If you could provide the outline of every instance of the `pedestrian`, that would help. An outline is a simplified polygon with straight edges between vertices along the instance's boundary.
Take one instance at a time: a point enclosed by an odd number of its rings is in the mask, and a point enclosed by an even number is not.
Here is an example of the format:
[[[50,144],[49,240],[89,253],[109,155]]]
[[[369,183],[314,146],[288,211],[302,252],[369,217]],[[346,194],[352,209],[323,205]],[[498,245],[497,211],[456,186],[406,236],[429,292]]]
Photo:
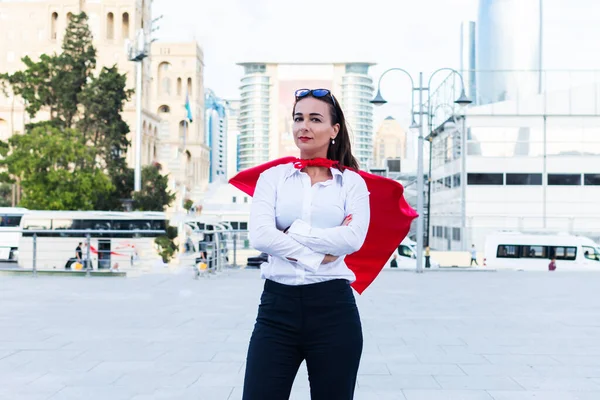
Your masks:
[[[554,256],[551,260],[551,261],[548,266],[549,271],[555,271],[556,269],[556,259]]]
[[[477,252],[474,244],[473,243],[470,251],[471,255],[470,267],[471,266],[473,265],[474,262],[478,267],[477,256]]]
[[[351,152],[350,138],[343,113],[336,98],[327,89],[297,90],[293,114],[293,138],[300,151],[299,162],[275,166],[262,173],[256,185],[250,215],[250,240],[253,247],[272,256],[261,267],[261,274],[266,280],[254,329],[248,350],[242,400],[288,400],[295,376],[302,361],[306,360],[312,400],[353,400],[363,341],[361,321],[350,284],[356,277],[344,261],[345,256],[360,249],[366,237],[370,219],[369,192],[363,179],[356,171],[359,165]]]
[[[397,259],[397,256],[394,252],[393,257],[393,258],[390,263],[390,267],[393,268],[397,268],[398,266],[396,259]]]
[[[82,263],[83,258],[82,257],[82,242],[79,242],[78,245],[75,250],[76,254],[76,261],[80,263]]]

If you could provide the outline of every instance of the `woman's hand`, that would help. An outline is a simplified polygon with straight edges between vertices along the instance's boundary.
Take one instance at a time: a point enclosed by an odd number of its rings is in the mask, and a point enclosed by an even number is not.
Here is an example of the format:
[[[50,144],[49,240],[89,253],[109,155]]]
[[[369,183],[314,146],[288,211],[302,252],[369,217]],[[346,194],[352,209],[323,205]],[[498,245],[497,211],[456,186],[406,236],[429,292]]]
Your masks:
[[[339,257],[326,254],[321,264],[327,264],[336,261]]]
[[[352,214],[351,214],[347,216],[343,221],[341,225],[342,226],[348,226],[352,220]]]

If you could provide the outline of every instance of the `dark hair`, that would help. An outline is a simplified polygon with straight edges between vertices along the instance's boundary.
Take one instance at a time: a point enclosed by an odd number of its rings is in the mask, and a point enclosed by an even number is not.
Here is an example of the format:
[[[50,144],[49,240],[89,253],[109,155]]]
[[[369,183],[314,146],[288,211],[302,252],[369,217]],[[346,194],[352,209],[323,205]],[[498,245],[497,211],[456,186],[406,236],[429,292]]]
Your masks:
[[[351,145],[349,133],[345,118],[345,117],[337,99],[333,102],[331,96],[315,97],[310,94],[296,101],[293,108],[292,117],[295,113],[295,109],[297,102],[309,96],[326,103],[330,106],[330,116],[332,123],[332,125],[339,124],[340,128],[333,145],[330,141],[327,153],[327,159],[338,161],[341,168],[347,167],[357,170],[359,169],[359,163],[353,155],[351,151]]]

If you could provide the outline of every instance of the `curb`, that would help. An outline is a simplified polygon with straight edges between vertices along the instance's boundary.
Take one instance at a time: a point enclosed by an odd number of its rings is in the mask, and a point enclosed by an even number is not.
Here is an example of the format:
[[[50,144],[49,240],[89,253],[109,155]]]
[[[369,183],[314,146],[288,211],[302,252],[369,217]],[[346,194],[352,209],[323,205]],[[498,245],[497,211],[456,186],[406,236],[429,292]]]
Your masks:
[[[84,277],[88,274],[86,271],[75,271],[53,270],[37,270],[35,275],[54,276],[79,276]],[[0,268],[0,275],[33,275],[33,269],[14,269]],[[127,277],[127,272],[106,272],[90,271],[89,276],[116,277]]]

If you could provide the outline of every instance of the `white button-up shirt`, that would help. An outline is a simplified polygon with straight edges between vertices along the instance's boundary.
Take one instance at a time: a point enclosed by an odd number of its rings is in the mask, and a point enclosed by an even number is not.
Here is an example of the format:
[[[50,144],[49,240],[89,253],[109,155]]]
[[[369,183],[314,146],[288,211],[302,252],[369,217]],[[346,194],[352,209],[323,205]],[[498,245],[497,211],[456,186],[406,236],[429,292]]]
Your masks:
[[[258,180],[253,197],[249,227],[250,242],[254,248],[269,255],[269,262],[261,264],[261,277],[289,285],[298,285],[314,283],[335,279],[346,279],[352,282],[357,278],[344,262],[345,256],[359,250],[365,240],[370,220],[369,193],[362,177],[356,172],[346,169],[343,173],[335,168],[331,169],[333,179],[312,185],[309,175],[296,168],[291,163],[276,166],[264,171]],[[321,264],[326,253],[340,258],[328,264]],[[346,216],[352,214],[352,220],[348,226],[341,226]],[[289,227],[287,234],[282,231]]]

